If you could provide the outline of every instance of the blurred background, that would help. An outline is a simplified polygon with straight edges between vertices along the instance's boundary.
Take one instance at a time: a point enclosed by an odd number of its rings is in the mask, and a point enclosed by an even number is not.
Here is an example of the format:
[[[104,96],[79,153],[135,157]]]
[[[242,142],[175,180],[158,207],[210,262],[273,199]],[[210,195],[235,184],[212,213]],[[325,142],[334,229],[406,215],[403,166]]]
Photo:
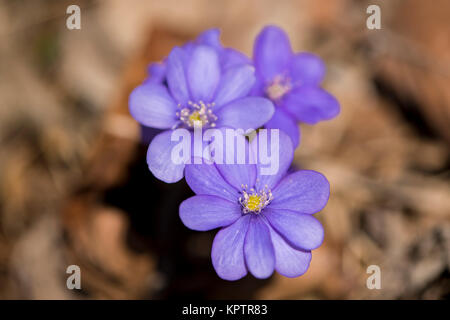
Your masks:
[[[0,299],[162,299],[189,298],[262,299],[446,299],[450,290],[450,1],[394,0],[387,1],[325,0],[228,0],[151,1],[129,0],[70,0],[0,0]],[[147,65],[164,57],[172,47],[192,39],[206,28],[219,27],[222,31],[222,42],[251,56],[254,38],[265,24],[277,24],[288,32],[295,51],[311,51],[325,59],[328,69],[324,87],[335,95],[341,103],[342,112],[336,119],[313,126],[302,125],[302,142],[295,155],[296,166],[321,171],[330,180],[332,191],[328,205],[317,217],[325,226],[325,243],[314,252],[310,270],[303,276],[292,280],[276,274],[265,281],[249,276],[234,283],[217,278],[210,261],[210,249],[215,232],[192,232],[181,224],[177,212],[179,203],[192,194],[184,181],[171,186],[158,182],[147,169],[145,161],[146,145],[140,143],[140,127],[127,113],[129,92],[146,77]],[[371,3],[381,6],[381,30],[368,30],[366,9]],[[66,9],[72,3],[81,7],[81,30],[68,30]],[[66,268],[74,264],[81,267],[81,290],[68,290]],[[369,290],[366,285],[368,265],[378,265],[381,270],[381,290]]]

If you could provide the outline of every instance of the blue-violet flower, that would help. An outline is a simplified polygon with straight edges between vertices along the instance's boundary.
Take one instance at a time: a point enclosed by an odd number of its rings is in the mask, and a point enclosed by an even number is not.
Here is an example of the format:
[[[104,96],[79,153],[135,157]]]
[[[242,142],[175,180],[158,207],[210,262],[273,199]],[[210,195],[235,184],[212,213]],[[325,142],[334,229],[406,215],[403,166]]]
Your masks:
[[[322,225],[312,214],[322,210],[328,201],[330,189],[327,179],[321,174],[315,171],[303,170],[292,173],[286,173],[293,159],[293,146],[290,138],[280,130],[278,151],[280,152],[278,172],[272,175],[261,175],[261,163],[237,165],[217,164],[187,165],[186,170],[186,181],[196,195],[184,201],[180,206],[179,213],[182,221],[190,229],[203,231],[221,228],[214,240],[211,254],[213,266],[220,277],[227,280],[236,280],[245,276],[249,270],[256,278],[267,278],[276,270],[281,274],[288,277],[297,277],[306,272],[311,260],[311,251],[320,246],[323,240],[324,232]],[[254,145],[259,139],[259,134],[250,144],[250,150],[258,150]],[[275,150],[269,145],[269,150]]]
[[[269,128],[277,128],[286,132],[293,141],[294,146],[299,145],[300,134],[297,121],[309,124],[314,124],[320,121],[332,119],[340,113],[340,107],[338,101],[330,94],[319,87],[325,75],[325,65],[319,57],[310,53],[293,53],[288,36],[283,30],[275,26],[267,26],[260,33],[255,40],[253,56],[257,79],[253,91],[254,95],[267,97],[275,103],[276,109],[274,116],[264,127]]]
[[[183,178],[184,174],[185,163],[174,163],[171,159],[171,151],[178,142],[171,139],[172,131],[178,128],[193,129],[194,124],[200,124],[203,129],[224,127],[243,130],[256,129],[264,125],[274,115],[274,105],[270,100],[262,97],[248,96],[255,81],[254,67],[244,63],[237,63],[234,54],[230,54],[218,47],[202,44],[190,43],[183,48],[175,47],[164,62],[164,71],[160,70],[167,85],[158,81],[146,81],[141,85],[134,89],[129,98],[129,109],[132,116],[144,126],[165,130],[154,137],[149,146],[147,157],[147,161],[150,171],[159,179],[168,183],[176,182]],[[208,38],[211,43],[215,33],[211,31],[203,36]]]

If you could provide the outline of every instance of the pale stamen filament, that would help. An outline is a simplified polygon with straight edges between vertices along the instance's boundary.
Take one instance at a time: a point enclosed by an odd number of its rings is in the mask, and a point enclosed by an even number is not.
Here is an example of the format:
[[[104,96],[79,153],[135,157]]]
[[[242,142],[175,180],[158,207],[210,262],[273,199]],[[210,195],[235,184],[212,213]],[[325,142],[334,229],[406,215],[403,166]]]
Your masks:
[[[291,84],[289,79],[281,76],[277,76],[274,80],[266,89],[266,93],[269,98],[274,101],[280,100],[283,96],[291,90]]]
[[[214,128],[216,125],[217,115],[216,117],[211,109],[215,106],[215,102],[209,103],[205,103],[201,101],[195,103],[189,100],[187,107],[182,108],[181,104],[178,105],[181,110],[176,113],[176,116],[180,119],[180,123],[184,125],[189,128],[199,125],[202,127],[209,127]]]

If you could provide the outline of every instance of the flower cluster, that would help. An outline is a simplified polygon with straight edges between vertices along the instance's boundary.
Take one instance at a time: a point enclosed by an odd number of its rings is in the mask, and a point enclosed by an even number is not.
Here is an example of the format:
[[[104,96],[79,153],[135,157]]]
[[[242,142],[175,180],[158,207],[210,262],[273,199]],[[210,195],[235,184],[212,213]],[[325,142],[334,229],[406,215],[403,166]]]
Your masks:
[[[167,183],[176,182],[184,178],[196,195],[182,202],[179,209],[180,218],[189,229],[203,231],[221,228],[214,240],[211,254],[213,266],[220,277],[227,280],[238,280],[249,272],[258,278],[268,278],[275,270],[288,277],[298,277],[308,270],[312,250],[320,246],[324,235],[323,226],[311,215],[325,208],[330,192],[329,182],[322,174],[308,169],[290,173],[294,150],[300,143],[299,123],[315,124],[320,121],[332,119],[339,114],[340,106],[336,99],[320,87],[326,71],[321,58],[309,53],[293,53],[286,33],[278,27],[268,25],[255,39],[253,61],[234,49],[221,46],[218,29],[207,30],[193,41],[172,50],[167,58],[148,67],[149,77],[131,93],[129,100],[130,114],[143,126],[163,130],[150,141],[146,161],[154,176]],[[191,147],[198,128],[222,132],[234,129],[243,140],[244,162],[225,163],[212,161],[201,161]],[[174,137],[178,129],[189,134],[188,156],[174,162],[174,150],[178,150],[178,142]],[[226,159],[236,160],[234,145],[216,145],[230,140],[214,137],[214,153],[226,153]],[[266,164],[263,149],[276,159],[276,169],[265,174]]]

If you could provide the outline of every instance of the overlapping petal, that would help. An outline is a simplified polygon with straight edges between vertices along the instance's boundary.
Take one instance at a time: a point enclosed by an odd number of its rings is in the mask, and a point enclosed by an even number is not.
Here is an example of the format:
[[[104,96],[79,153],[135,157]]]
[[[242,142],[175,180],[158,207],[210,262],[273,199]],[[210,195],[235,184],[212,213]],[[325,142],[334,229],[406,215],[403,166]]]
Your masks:
[[[287,277],[297,277],[302,275],[306,272],[309,267],[311,260],[312,255],[310,251],[297,250],[290,246],[273,228],[269,227],[271,238],[272,243],[274,248],[275,258],[275,267],[276,271],[283,275]]]
[[[249,65],[240,65],[228,69],[222,76],[220,84],[214,101],[216,105],[216,110],[222,106],[236,99],[244,97],[248,94],[252,87],[255,81],[254,68]]]
[[[168,183],[173,183],[182,179],[184,174],[185,163],[178,163],[172,160],[172,151],[175,145],[179,143],[178,141],[171,141],[172,130],[167,130],[155,136],[149,146],[147,154],[147,163],[150,170],[156,178]]]
[[[222,279],[229,280],[237,280],[243,277],[247,274],[247,269],[245,264],[244,251],[244,242],[249,224],[250,216],[246,214],[231,225],[220,230],[215,237],[212,247],[211,256],[213,265],[217,273]]]
[[[175,124],[177,120],[175,115],[177,106],[165,87],[158,84],[146,83],[134,89],[129,98],[129,110],[131,115],[139,122],[144,125],[159,129],[165,129],[170,128]]]
[[[270,129],[279,129],[284,131],[290,138],[295,149],[299,145],[300,141],[300,130],[299,126],[294,118],[284,111],[281,107],[277,107],[272,118],[265,124],[265,128]]]
[[[222,164],[220,165],[216,165],[219,171],[224,178],[229,184],[235,188],[240,191],[242,190],[242,186],[246,186],[250,189],[255,184],[257,173],[256,164],[234,164],[230,165],[226,164]]]
[[[275,110],[273,104],[270,100],[260,97],[246,97],[234,101],[219,109],[216,115],[218,116],[217,126],[224,126],[238,129],[242,129],[245,131],[251,129],[256,129],[264,125],[273,115]]]
[[[275,257],[274,248],[272,244],[269,228],[264,222],[261,217],[253,216],[250,221],[244,244],[244,251],[246,264],[250,272],[257,278],[263,279],[268,277],[273,273],[275,265]]]
[[[293,211],[287,210],[274,209],[270,207],[264,208],[264,215],[268,220],[271,226],[296,249],[311,250],[318,248],[322,243],[324,235],[324,231],[322,225],[316,218],[311,215],[298,213]]]
[[[291,140],[285,133],[277,128],[276,131],[266,130],[268,131],[260,131],[250,143],[252,152],[253,159],[257,164],[257,172],[256,189],[258,190],[262,189],[266,186],[270,189],[274,188],[286,173],[293,160],[294,151]]]
[[[169,89],[177,104],[179,103],[184,105],[190,100],[190,96],[185,69],[185,66],[187,62],[186,54],[183,49],[177,47],[172,50],[167,59],[167,81]]]
[[[221,72],[219,58],[215,50],[207,46],[199,45],[194,48],[189,60],[187,68],[187,78],[192,98],[194,102],[202,101],[205,102],[211,102],[213,98],[220,80]]]
[[[252,63],[250,59],[245,55],[238,51],[231,48],[225,48],[220,51],[220,62],[223,70],[227,70],[229,68],[241,65],[251,65]]]
[[[190,188],[198,195],[215,195],[219,197],[233,201],[237,200],[238,191],[227,182],[224,179],[214,164],[209,164],[203,163],[201,164],[188,164],[185,169],[185,178]]]

